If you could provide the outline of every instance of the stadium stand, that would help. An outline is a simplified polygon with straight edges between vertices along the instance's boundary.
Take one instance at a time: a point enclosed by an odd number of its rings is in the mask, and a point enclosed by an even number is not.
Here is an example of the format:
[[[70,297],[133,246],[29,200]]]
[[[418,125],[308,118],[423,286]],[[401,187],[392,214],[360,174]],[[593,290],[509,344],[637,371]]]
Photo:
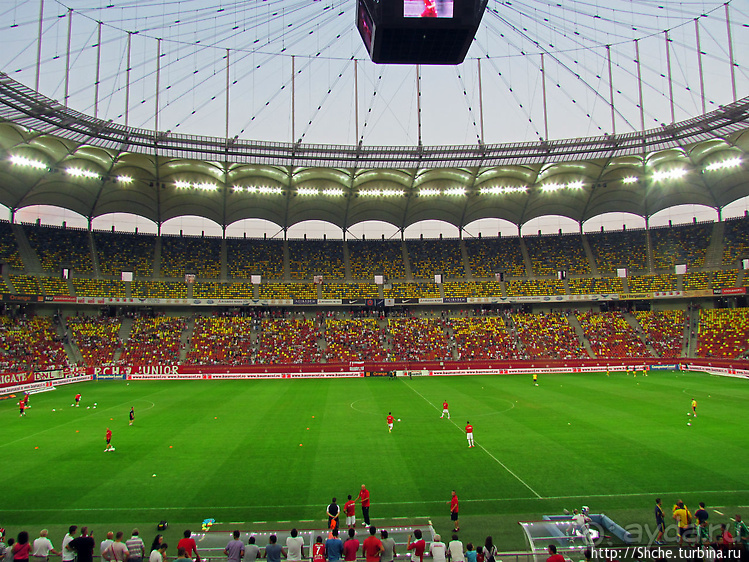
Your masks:
[[[343,279],[345,273],[343,247],[343,241],[313,240],[289,240],[288,244],[289,256],[289,270],[290,278],[301,280],[305,279],[310,280],[316,275],[322,275],[326,279]]]
[[[511,316],[514,325],[523,348],[523,359],[561,359],[588,358],[588,354],[576,335],[565,314],[560,312],[552,312],[539,314],[521,313],[516,313]]]
[[[113,364],[116,351],[122,346],[119,335],[122,324],[121,318],[100,316],[76,316],[66,318],[66,322],[71,334],[71,340],[78,348],[81,354],[84,365],[91,367],[104,365]]]
[[[600,273],[615,273],[617,269],[626,268],[630,271],[639,271],[646,270],[648,266],[647,249],[647,235],[645,230],[629,230],[620,232],[588,233],[586,236]]]
[[[210,282],[200,282],[193,285],[193,298],[253,298],[253,284],[238,282],[232,283]]]
[[[729,309],[700,309],[699,319],[697,350],[698,357],[706,357],[735,358],[746,355],[749,350],[749,308],[741,308]]]
[[[563,295],[565,294],[564,282],[560,280],[539,279],[534,281],[516,280],[511,280],[506,283],[507,296],[540,296]]]
[[[656,228],[650,228],[650,237],[653,255],[653,266],[657,269],[672,268],[677,264],[686,264],[692,267],[704,267],[706,254],[713,228],[712,223]]]
[[[63,346],[62,339],[58,334],[51,317],[43,316],[18,316],[13,318],[4,315],[0,317],[0,369],[6,372],[22,372],[66,368],[69,364],[68,358]]]
[[[101,231],[93,231],[93,236],[98,259],[99,268],[102,274],[120,277],[122,271],[130,271],[137,277],[152,277],[156,239],[154,235],[127,233],[120,233]]]
[[[262,283],[259,289],[259,295],[261,299],[313,299],[317,298],[317,285],[313,283],[290,283],[286,284],[276,283]]]
[[[735,287],[737,282],[737,270],[715,270],[713,273],[713,288],[726,288]],[[747,279],[746,274],[743,279]]]
[[[551,236],[528,236],[523,238],[527,248],[535,274],[542,276],[556,276],[558,271],[563,270],[573,274],[585,275],[590,273],[590,266],[587,259],[580,235],[576,234],[573,235]]]
[[[40,286],[45,295],[50,296],[68,296],[70,293],[67,281],[57,277],[39,277],[38,280]]]
[[[131,283],[131,295],[135,298],[187,298],[187,287],[185,283],[175,282],[174,283],[158,281],[140,281],[136,280]]]
[[[352,279],[372,280],[375,274],[383,274],[388,279],[405,279],[406,275],[401,242],[389,240],[378,241],[374,240],[348,240],[347,244],[349,251],[349,259]]]
[[[385,332],[376,318],[346,319],[328,318],[325,322],[325,330],[324,335],[327,345],[324,356],[328,362],[342,362],[362,360],[375,361],[382,361],[387,359],[387,353],[384,348]]]
[[[386,285],[384,289],[384,294],[385,298],[438,298],[441,296],[439,286],[434,283],[424,282],[414,282],[410,283],[394,283],[389,287]]]
[[[569,280],[569,288],[571,294],[602,294],[623,293],[624,289],[622,279],[617,277],[605,277],[601,278],[575,278]]]
[[[262,279],[279,280],[284,278],[283,258],[284,254],[283,240],[271,239],[267,240],[259,239],[248,239],[226,238],[228,275],[236,279],[249,279],[251,275],[256,274],[262,275]]]
[[[193,273],[203,279],[218,279],[221,274],[221,239],[210,237],[172,236],[161,236],[161,273],[162,277],[183,278],[186,273]]]
[[[184,364],[201,365],[245,365],[253,363],[253,356],[252,331],[254,323],[253,317],[230,316],[197,317]]]
[[[445,331],[445,321],[429,318],[411,318],[388,318],[388,323],[390,350],[389,359],[393,361],[446,360],[451,360],[453,357],[448,337]]]
[[[77,273],[93,274],[93,262],[91,257],[89,231],[80,229],[47,227],[24,225],[24,231],[32,248],[36,253],[44,270],[50,273],[59,274],[62,266],[68,266]]]
[[[608,312],[589,312],[577,313],[576,316],[594,353],[598,358],[619,357],[646,357],[650,355],[644,344],[635,331],[625,318],[621,311],[610,311]]]
[[[503,272],[512,277],[523,277],[526,273],[519,237],[504,237],[502,238],[490,238],[472,239],[464,241],[469,258],[470,267],[474,278],[484,278],[493,277],[496,272]]]
[[[701,290],[708,289],[710,285],[710,272],[687,272],[684,276],[683,284],[684,290]]]
[[[147,364],[162,364],[173,365],[179,363],[181,346],[180,341],[181,336],[186,327],[185,319],[180,317],[159,316],[154,318],[140,317],[134,320],[129,337],[124,346],[119,363],[136,366]]]
[[[627,279],[630,293],[640,293],[662,291],[676,291],[677,279],[676,274],[670,273],[665,274],[647,275],[636,277],[631,277]]]
[[[673,358],[680,357],[682,353],[682,342],[684,338],[686,315],[683,310],[666,310],[664,311],[637,311],[633,314],[643,330],[646,340],[655,350],[659,357],[666,358]]]
[[[12,268],[18,270],[23,270],[24,266],[22,259],[19,252],[17,242],[10,223],[6,221],[0,221],[0,263],[6,263]]]
[[[743,217],[743,218],[725,221],[724,230],[724,249],[722,261],[723,265],[736,265],[739,260],[749,258],[749,217]]]
[[[104,297],[121,298],[126,296],[126,291],[125,282],[117,280],[75,278],[72,280],[76,296],[95,297]]]
[[[413,277],[421,279],[433,279],[435,274],[441,273],[444,279],[464,278],[465,274],[460,247],[460,241],[456,239],[442,239],[438,240],[410,240],[406,242]]]
[[[373,298],[377,298],[379,294],[378,286],[372,283],[347,283],[345,284],[323,284],[322,289],[322,298],[327,299],[350,299]]]
[[[37,295],[41,294],[41,289],[37,278],[32,276],[22,275],[10,275],[10,279],[15,291],[19,294]]]
[[[447,325],[453,332],[456,345],[457,359],[517,359],[521,357],[514,338],[508,330],[502,317],[463,317],[448,320]]]
[[[263,319],[260,324],[261,328],[258,340],[257,363],[271,363],[292,364],[316,362],[320,361],[322,354],[317,344],[318,334],[314,321],[300,316],[299,318],[281,318]]]

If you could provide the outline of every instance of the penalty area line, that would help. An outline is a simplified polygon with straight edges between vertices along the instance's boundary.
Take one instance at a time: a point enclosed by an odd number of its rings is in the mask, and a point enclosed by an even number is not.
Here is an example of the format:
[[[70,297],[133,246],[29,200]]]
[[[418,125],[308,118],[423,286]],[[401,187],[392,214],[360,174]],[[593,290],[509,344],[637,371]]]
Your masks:
[[[520,477],[495,456],[487,450],[484,446],[479,443],[478,445],[484,452],[524,486],[536,496],[536,499],[545,499]],[[432,403],[419,392],[404,381],[403,382],[406,386],[419,396],[437,411],[440,412],[439,408]],[[464,431],[452,419],[448,419],[460,432]]]

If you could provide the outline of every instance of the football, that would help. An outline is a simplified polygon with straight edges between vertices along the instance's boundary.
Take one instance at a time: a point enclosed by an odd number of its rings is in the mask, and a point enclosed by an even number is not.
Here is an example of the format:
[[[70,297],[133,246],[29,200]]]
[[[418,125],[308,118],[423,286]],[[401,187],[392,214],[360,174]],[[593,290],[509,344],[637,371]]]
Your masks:
[[[401,422],[399,421],[401,421],[400,417],[397,421]]]

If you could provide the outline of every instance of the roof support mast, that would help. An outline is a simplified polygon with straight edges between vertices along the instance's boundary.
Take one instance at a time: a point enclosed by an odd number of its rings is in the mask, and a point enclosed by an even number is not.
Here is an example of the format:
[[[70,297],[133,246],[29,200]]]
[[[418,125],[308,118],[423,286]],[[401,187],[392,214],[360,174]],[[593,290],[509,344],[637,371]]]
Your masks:
[[[730,23],[729,8],[729,2],[724,3],[725,11],[727,31],[728,46],[730,69],[731,82],[732,86],[733,101],[737,102],[737,95],[735,73],[735,66],[734,61],[732,39]]]
[[[42,46],[43,24],[44,4],[44,0],[40,0],[39,23],[38,28],[37,51],[36,73],[35,88],[37,92],[39,91],[40,81],[40,76],[41,56]]]
[[[156,68],[156,79],[155,84],[156,88],[155,101],[155,113],[154,118],[155,120],[154,133],[158,139],[159,121],[159,100],[160,78],[160,73],[161,71],[160,67],[161,47],[161,38],[157,38],[157,45]]]
[[[125,126],[128,127],[129,117],[129,109],[130,87],[131,61],[131,48],[132,32],[129,31],[127,41],[127,54],[126,77],[125,105]]]
[[[358,86],[358,60],[354,59],[354,102],[355,124],[355,145],[360,145],[359,132],[359,116],[358,105],[359,101]]]
[[[230,52],[228,48],[226,50],[226,69],[225,104],[225,137],[228,142],[229,136],[230,107]]]
[[[644,119],[644,111],[643,96],[642,79],[641,66],[639,50],[639,44],[638,39],[634,39],[635,47],[635,52],[637,67],[638,90],[639,92],[639,103],[640,115],[641,131],[643,134],[643,141],[644,139],[645,126]]]
[[[69,7],[67,17],[68,15],[67,43],[66,58],[65,83],[64,104],[67,109],[68,106],[69,91],[70,71],[71,40],[72,30],[73,9]],[[127,127],[127,122],[125,124]]]
[[[479,102],[480,131],[480,142],[482,146],[484,143],[484,125],[483,102],[482,75],[481,68],[481,59],[477,57],[478,73]]]
[[[292,72],[291,81],[291,142],[294,143],[296,142],[295,128],[295,55],[291,55],[291,74]]]
[[[94,87],[95,98],[94,103],[94,118],[98,118],[99,91],[100,79],[101,46],[101,39],[102,23],[103,22],[99,21],[97,27],[97,49],[96,72],[96,77]]]
[[[416,94],[417,98],[416,100],[417,104],[417,128],[418,146],[421,147],[422,145],[422,136],[421,113],[421,86],[420,82],[421,78],[420,71],[420,65],[416,64],[416,82],[417,90]]]
[[[695,18],[695,23],[696,43],[698,59],[698,68],[700,84],[700,91],[702,112],[703,116],[706,112],[706,105],[702,59],[702,55],[700,39],[699,18]]]
[[[668,30],[664,31],[666,54],[667,67],[667,71],[669,91],[669,96],[671,116],[671,124],[675,124],[675,112],[673,92],[672,72],[671,65],[670,45],[670,41],[669,37]]]
[[[611,123],[612,129],[612,134],[615,135],[616,133],[615,116],[614,93],[613,81],[610,45],[606,45],[607,59],[609,80],[610,92]]]
[[[544,53],[541,53],[541,63],[542,85],[543,106],[544,114],[544,140],[548,141],[549,137],[548,130],[548,124],[547,101],[546,85],[545,62]]]

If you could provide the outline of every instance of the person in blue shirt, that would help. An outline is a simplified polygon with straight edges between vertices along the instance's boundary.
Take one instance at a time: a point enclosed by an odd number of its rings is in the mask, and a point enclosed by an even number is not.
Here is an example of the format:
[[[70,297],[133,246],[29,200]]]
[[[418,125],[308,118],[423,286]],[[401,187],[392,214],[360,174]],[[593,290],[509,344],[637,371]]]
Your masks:
[[[337,562],[341,559],[343,552],[343,543],[339,537],[338,539],[338,527],[332,529],[330,538],[327,539],[325,544],[326,558],[328,562]]]

